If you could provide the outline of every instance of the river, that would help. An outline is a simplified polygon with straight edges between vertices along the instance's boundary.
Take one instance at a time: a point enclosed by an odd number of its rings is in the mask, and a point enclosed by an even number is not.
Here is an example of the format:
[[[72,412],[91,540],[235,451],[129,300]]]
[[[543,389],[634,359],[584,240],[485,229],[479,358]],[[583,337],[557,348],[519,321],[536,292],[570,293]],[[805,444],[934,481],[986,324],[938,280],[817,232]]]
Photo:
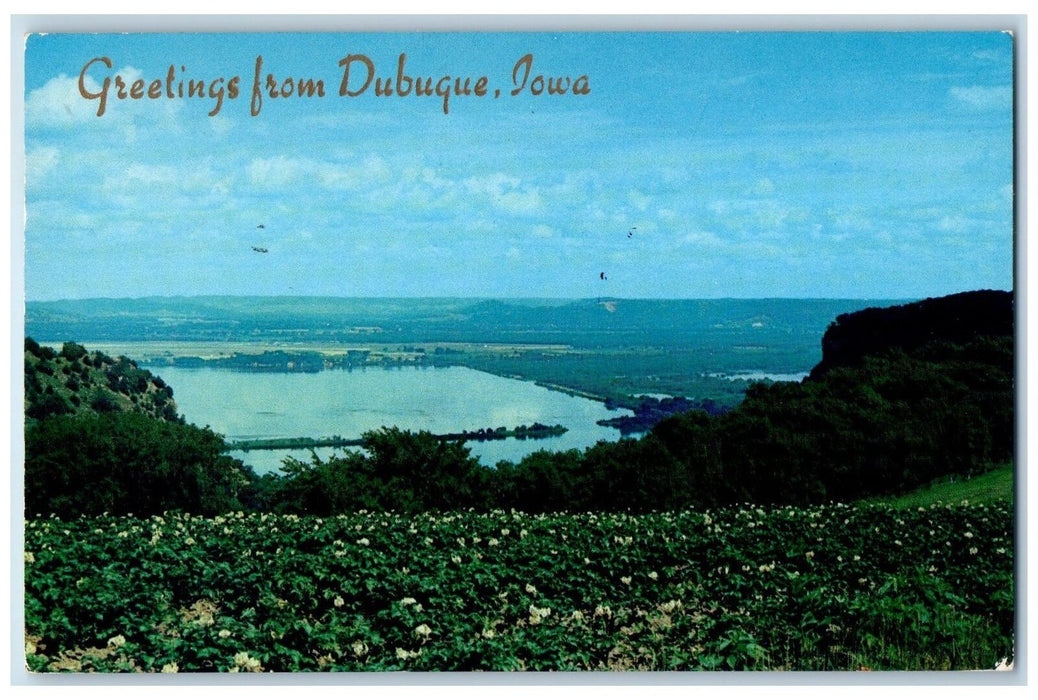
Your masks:
[[[150,366],[146,367],[172,386],[179,413],[191,424],[207,426],[231,440],[285,437],[360,437],[363,432],[390,425],[415,431],[425,430],[435,434],[540,423],[548,425],[560,424],[569,429],[564,435],[534,440],[510,439],[465,443],[484,465],[493,466],[500,460],[519,461],[527,454],[543,448],[554,451],[586,448],[601,440],[612,441],[620,437],[617,429],[596,425],[597,420],[630,413],[608,409],[599,402],[554,391],[529,382],[505,378],[462,367],[376,367],[348,370],[331,369],[313,373],[242,372],[231,369]],[[256,450],[230,453],[261,473],[278,470],[286,456],[309,460],[309,450]],[[336,450],[319,448],[316,453],[325,458]]]

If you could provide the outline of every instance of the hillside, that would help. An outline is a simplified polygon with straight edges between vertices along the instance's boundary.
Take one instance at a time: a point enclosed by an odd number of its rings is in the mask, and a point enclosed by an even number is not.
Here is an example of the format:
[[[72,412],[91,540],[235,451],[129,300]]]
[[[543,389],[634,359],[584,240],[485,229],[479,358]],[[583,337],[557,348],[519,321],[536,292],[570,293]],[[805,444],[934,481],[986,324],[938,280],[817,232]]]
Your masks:
[[[133,361],[125,357],[112,358],[99,351],[89,352],[82,346],[72,342],[65,343],[59,352],[38,344],[31,338],[26,338],[24,360],[25,414],[27,423],[62,414],[97,414],[117,412],[133,412],[170,422],[182,422],[173,399],[173,390],[160,378],[141,368]]]
[[[911,353],[920,350],[933,343],[967,344],[981,337],[1012,338],[1014,331],[1014,301],[1012,292],[981,290],[928,299],[912,303],[881,308],[873,307],[839,315],[826,331],[822,340],[822,361],[812,370],[811,377],[817,379],[836,367],[860,366],[865,357],[885,355],[894,349]]]

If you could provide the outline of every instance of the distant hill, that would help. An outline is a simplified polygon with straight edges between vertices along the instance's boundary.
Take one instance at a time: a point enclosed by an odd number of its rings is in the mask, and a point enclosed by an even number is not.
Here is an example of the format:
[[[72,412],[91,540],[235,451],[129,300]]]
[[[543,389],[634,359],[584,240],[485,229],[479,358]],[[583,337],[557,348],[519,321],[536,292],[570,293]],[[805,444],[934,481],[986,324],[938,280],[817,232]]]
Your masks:
[[[137,299],[97,299],[26,302],[25,333],[42,341],[73,337],[81,342],[164,340],[196,341],[363,342],[394,343],[423,342],[522,343],[566,344],[592,348],[641,346],[699,348],[705,345],[809,345],[814,355],[818,340],[827,323],[840,314],[874,304],[892,304],[900,301],[833,299],[511,299],[264,297],[153,297]]]
[[[141,368],[133,361],[125,357],[112,358],[101,352],[88,352],[84,347],[73,342],[66,342],[59,351],[40,345],[31,338],[26,338],[24,361],[25,411],[27,423],[56,415],[125,412],[140,413],[163,421],[182,423],[173,400],[173,390],[160,378]]]

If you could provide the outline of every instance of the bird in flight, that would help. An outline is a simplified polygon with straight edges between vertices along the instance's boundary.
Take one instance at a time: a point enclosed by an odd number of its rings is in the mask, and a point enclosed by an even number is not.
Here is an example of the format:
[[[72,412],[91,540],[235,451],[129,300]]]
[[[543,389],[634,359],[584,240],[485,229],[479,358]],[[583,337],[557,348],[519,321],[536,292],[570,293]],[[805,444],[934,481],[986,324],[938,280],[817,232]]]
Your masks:
[[[630,238],[633,236],[634,231],[638,230],[637,229],[636,227],[632,227],[627,233],[627,237]]]
[[[257,227],[257,229],[265,229],[265,225],[263,224],[259,224]]]
[[[600,279],[603,280],[607,280],[607,276],[606,276],[605,272],[600,272]]]
[[[259,253],[267,253],[269,252],[267,248],[252,246],[252,250]]]

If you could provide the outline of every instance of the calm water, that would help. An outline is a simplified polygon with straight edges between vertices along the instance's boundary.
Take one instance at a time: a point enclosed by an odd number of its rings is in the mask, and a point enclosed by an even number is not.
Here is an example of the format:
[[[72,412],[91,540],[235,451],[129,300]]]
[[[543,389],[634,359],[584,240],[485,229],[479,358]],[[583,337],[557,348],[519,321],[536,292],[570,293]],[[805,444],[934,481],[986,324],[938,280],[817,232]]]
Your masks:
[[[619,430],[596,425],[596,420],[629,413],[609,410],[597,402],[546,389],[529,382],[503,378],[466,368],[371,368],[348,370],[327,370],[316,373],[260,373],[211,368],[148,367],[172,386],[178,410],[190,423],[211,428],[231,440],[255,438],[344,436],[351,439],[383,426],[443,433],[503,426],[510,429],[524,423],[562,424],[570,430],[561,436],[535,440],[507,440],[465,443],[484,464],[492,465],[501,460],[519,461],[525,455],[543,448],[556,451],[590,446],[601,440],[618,440]],[[308,460],[310,451],[257,450],[231,453],[261,473],[278,469],[286,455]],[[325,458],[334,450],[317,450]]]

